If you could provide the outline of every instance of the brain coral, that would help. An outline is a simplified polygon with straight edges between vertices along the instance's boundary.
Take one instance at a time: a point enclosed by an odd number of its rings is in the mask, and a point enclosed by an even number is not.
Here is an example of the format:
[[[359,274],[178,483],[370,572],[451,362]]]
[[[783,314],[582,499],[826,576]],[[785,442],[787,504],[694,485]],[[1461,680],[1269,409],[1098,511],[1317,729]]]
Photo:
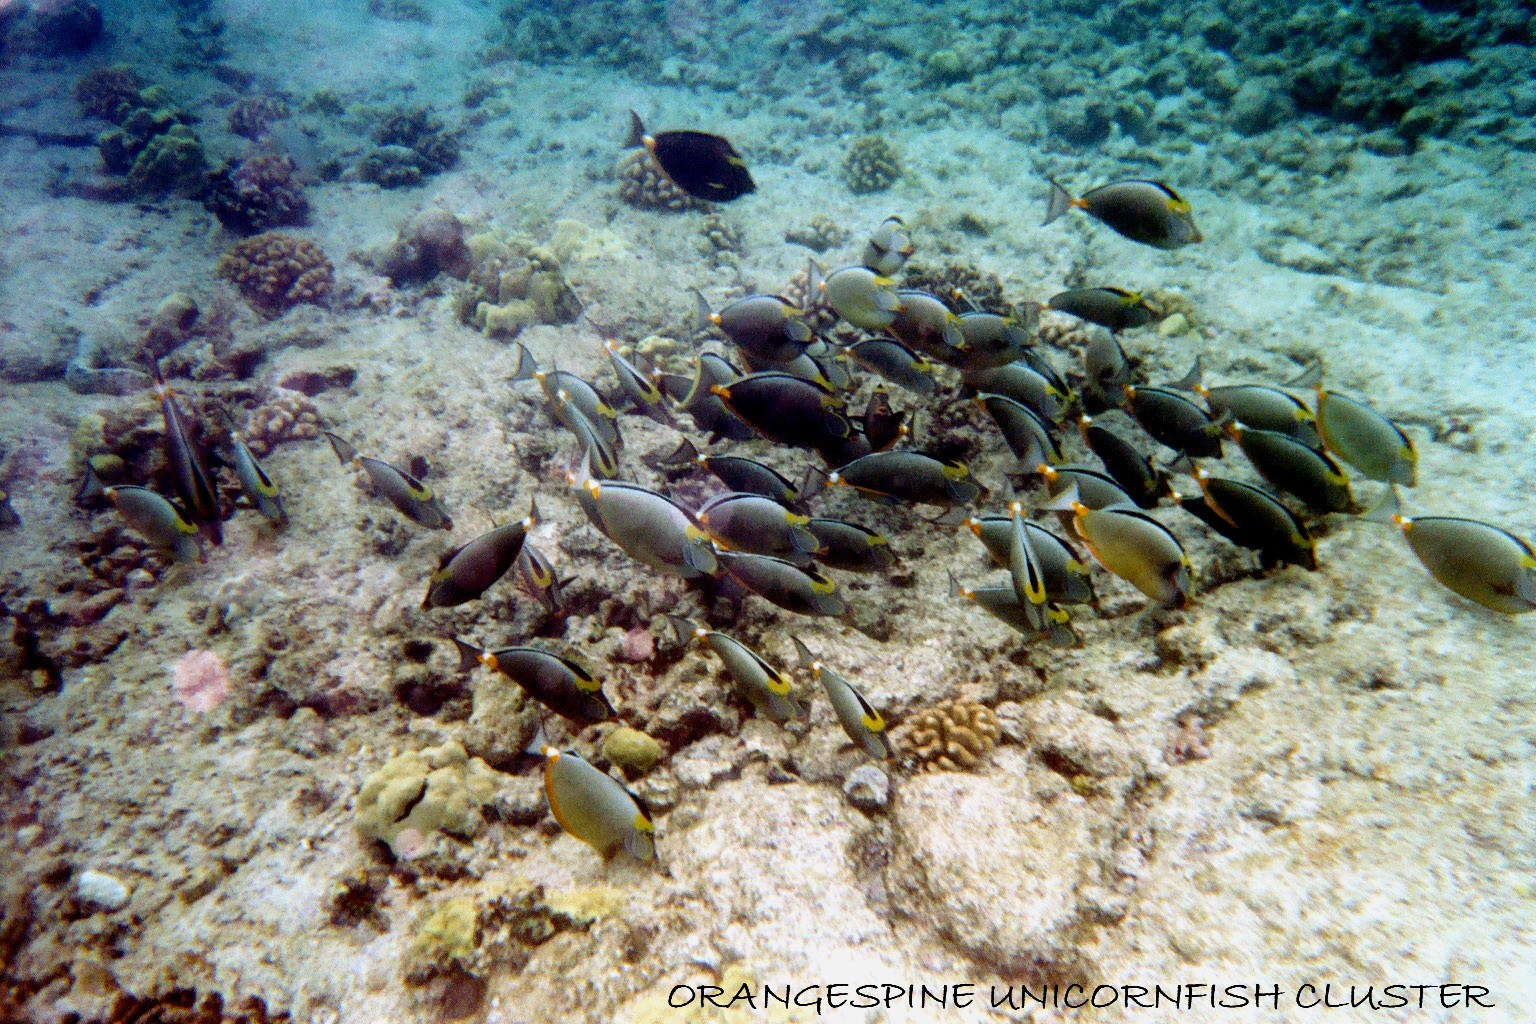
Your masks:
[[[991,709],[976,702],[956,700],[945,702],[915,714],[904,722],[892,740],[908,756],[916,759],[920,772],[974,770],[995,745],[1000,735],[1000,724]]]
[[[311,241],[279,232],[266,232],[241,241],[220,259],[217,269],[218,276],[232,282],[252,306],[262,312],[277,315],[301,303],[324,304],[333,281],[333,267],[319,247]]]

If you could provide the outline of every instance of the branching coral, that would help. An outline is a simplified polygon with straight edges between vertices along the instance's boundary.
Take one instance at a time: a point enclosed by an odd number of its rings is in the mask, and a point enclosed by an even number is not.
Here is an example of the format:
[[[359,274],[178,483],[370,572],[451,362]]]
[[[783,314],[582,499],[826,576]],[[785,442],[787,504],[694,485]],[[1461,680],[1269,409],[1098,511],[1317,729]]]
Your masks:
[[[886,190],[900,178],[902,172],[899,156],[893,146],[882,137],[871,135],[857,138],[852,142],[843,162],[842,171],[844,180],[850,190],[856,194],[868,194]]]
[[[620,199],[637,208],[671,211],[699,210],[710,208],[708,203],[688,195],[671,182],[661,170],[648,150],[642,148],[630,151],[618,162],[615,172],[618,181]]]
[[[891,740],[906,756],[915,760],[920,771],[973,771],[996,745],[1001,729],[995,714],[987,707],[975,702],[954,699],[917,713],[904,721]]]
[[[217,271],[219,276],[234,283],[244,298],[255,308],[265,313],[277,315],[301,303],[325,304],[333,281],[333,267],[319,247],[311,241],[283,233],[267,232],[239,242],[218,262]]]
[[[420,183],[426,176],[442,172],[457,162],[460,151],[458,134],[449,131],[423,107],[396,112],[385,118],[373,135],[378,147],[364,158],[357,170],[358,177],[386,188],[408,187]]]
[[[250,234],[274,227],[301,224],[307,219],[308,205],[292,159],[285,155],[258,154],[237,162],[231,162],[207,177],[207,189],[202,203],[229,230],[242,234]]]
[[[141,192],[193,186],[202,174],[206,161],[201,142],[188,123],[189,116],[173,104],[165,90],[157,85],[141,89],[137,77],[126,67],[115,67],[83,77],[76,85],[76,96],[87,114],[113,120],[119,127],[103,132],[96,143],[104,165],[110,173],[128,176],[132,184]]]

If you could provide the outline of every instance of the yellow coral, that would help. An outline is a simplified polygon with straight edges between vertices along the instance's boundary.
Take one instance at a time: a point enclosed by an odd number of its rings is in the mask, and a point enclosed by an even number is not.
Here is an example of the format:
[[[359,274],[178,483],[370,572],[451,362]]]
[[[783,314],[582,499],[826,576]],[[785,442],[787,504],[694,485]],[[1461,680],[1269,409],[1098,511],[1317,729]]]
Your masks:
[[[995,746],[1000,735],[1000,724],[991,709],[973,701],[955,700],[942,703],[911,716],[894,732],[893,743],[909,757],[915,759],[920,771],[957,771],[974,770]]]

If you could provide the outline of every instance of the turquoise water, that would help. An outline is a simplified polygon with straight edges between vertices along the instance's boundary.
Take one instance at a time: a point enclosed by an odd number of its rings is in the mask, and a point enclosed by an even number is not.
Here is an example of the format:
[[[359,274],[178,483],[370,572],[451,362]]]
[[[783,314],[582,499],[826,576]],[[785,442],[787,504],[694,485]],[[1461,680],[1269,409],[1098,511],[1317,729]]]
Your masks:
[[[1529,1021],[1532,605],[1532,214],[1536,207],[1536,14],[1514,3],[1065,4],[759,2],[132,4],[0,0],[0,492],[0,636],[0,1020],[852,1020]],[[1220,405],[1228,385],[1252,385],[1293,441],[1266,473]],[[1040,461],[1117,475],[1143,508],[1072,508]],[[762,485],[792,506],[705,504],[728,489]],[[1134,316],[1115,336],[1070,311]],[[891,333],[887,366],[849,346]],[[652,143],[626,147],[633,110]]]

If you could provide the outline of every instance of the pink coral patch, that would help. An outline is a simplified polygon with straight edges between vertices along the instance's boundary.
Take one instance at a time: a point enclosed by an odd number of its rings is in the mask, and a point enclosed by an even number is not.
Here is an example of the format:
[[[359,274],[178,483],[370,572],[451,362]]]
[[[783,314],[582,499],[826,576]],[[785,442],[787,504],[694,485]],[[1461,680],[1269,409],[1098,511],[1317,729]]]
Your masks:
[[[640,628],[634,628],[627,631],[622,638],[620,654],[625,661],[632,663],[649,661],[655,655],[655,647],[654,638],[647,630]]]
[[[229,674],[224,660],[216,653],[204,650],[192,650],[180,658],[174,667],[173,691],[177,700],[187,709],[201,713],[211,711],[220,705],[229,695]]]

